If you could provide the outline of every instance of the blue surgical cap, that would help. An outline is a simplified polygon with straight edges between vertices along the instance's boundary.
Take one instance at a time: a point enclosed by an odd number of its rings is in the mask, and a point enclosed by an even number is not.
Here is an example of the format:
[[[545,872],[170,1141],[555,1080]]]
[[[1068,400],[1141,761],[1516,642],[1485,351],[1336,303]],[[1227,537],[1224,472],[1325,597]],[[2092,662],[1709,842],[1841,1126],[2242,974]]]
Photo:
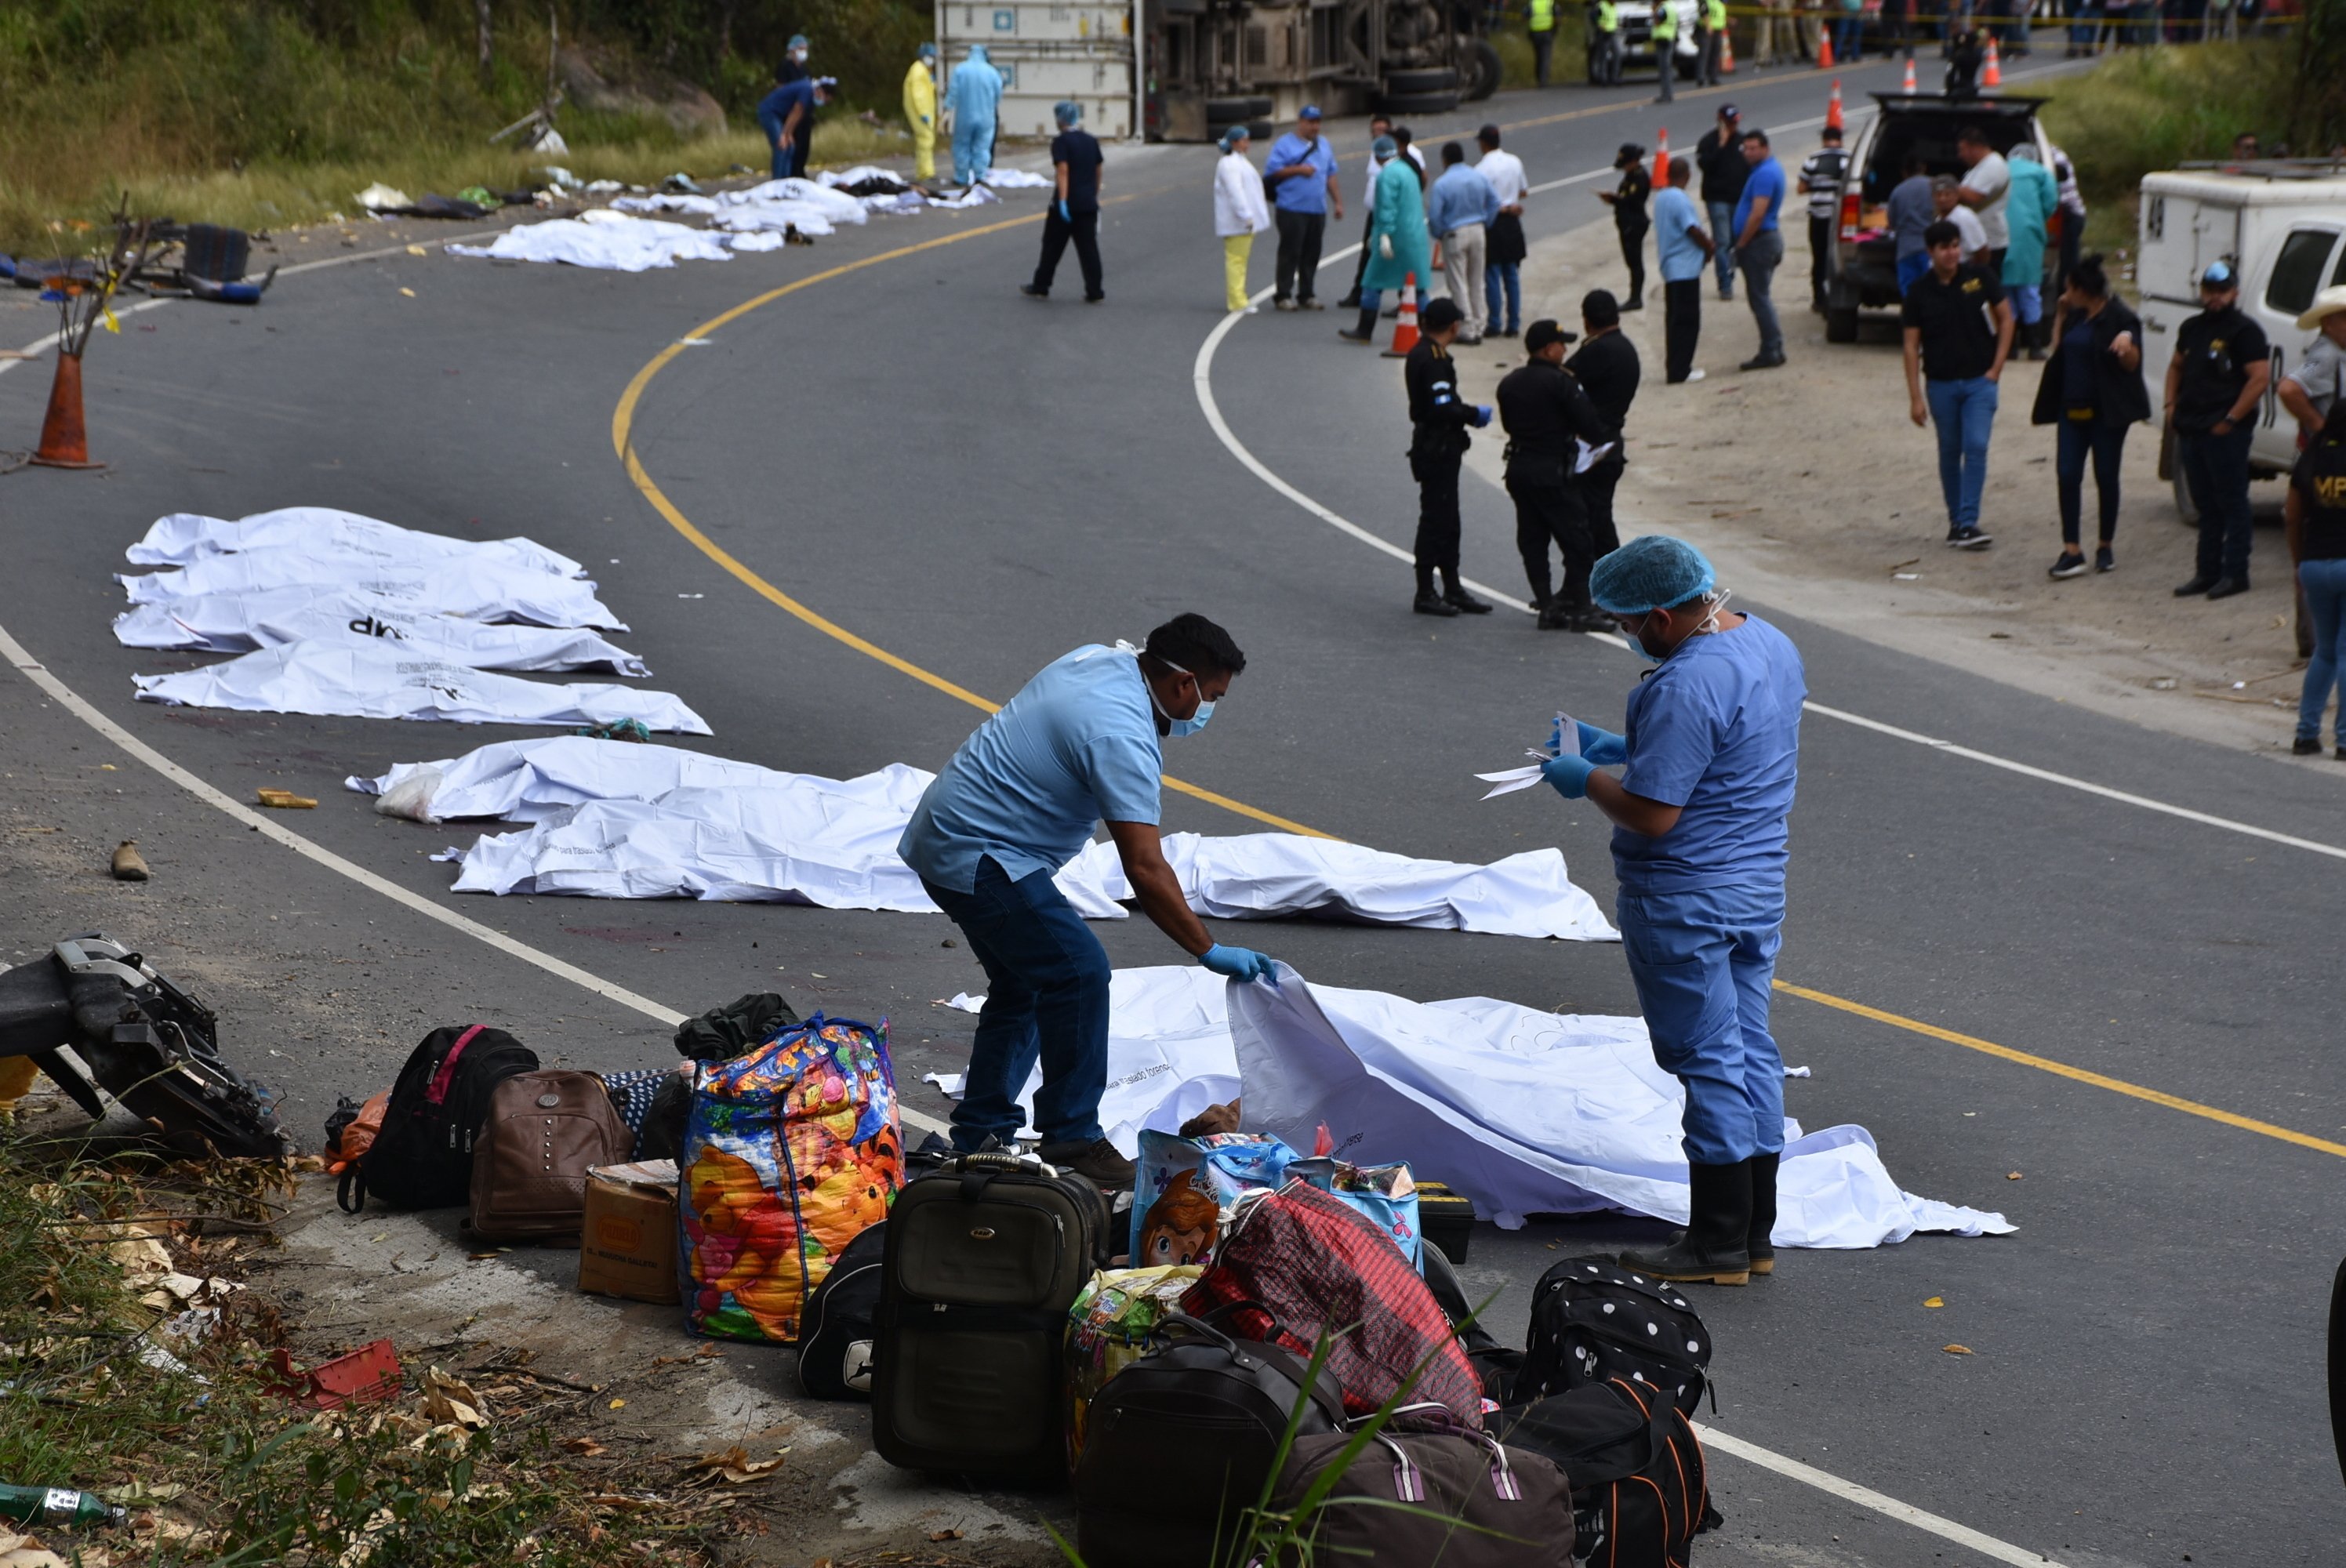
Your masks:
[[[1603,610],[1615,615],[1632,615],[1680,605],[1711,590],[1716,585],[1716,572],[1706,557],[1691,545],[1672,536],[1653,535],[1634,539],[1597,561],[1590,580],[1591,596]]]
[[[809,40],[803,34],[798,34],[791,36],[788,41],[786,47],[789,50],[805,49],[810,47]]]
[[[1055,106],[1055,118],[1061,127],[1073,127],[1080,123],[1083,111],[1080,103],[1070,100],[1061,102]]]
[[[921,45],[916,52],[917,57],[923,60],[933,61],[938,57],[938,49],[933,42],[925,42]]]
[[[1380,158],[1391,158],[1397,154],[1398,145],[1394,138],[1390,136],[1380,136],[1372,141],[1372,155]]]
[[[1242,123],[1232,126],[1226,130],[1220,140],[1220,148],[1226,153],[1234,150],[1239,142],[1250,138],[1250,131],[1248,126]]]

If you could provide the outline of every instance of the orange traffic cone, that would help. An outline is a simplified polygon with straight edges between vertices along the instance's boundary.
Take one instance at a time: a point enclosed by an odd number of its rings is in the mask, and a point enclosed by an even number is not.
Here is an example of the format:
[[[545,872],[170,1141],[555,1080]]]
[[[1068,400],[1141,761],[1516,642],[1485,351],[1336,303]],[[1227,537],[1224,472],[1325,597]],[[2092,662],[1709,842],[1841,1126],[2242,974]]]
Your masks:
[[[1915,66],[1911,56],[1906,62],[1901,92],[1904,95],[1912,96],[1917,92]]]
[[[1985,56],[1981,76],[1980,86],[1984,88],[1996,88],[2002,86],[1999,48],[1994,35],[1991,34],[1988,38]]]
[[[1816,67],[1821,69],[1831,69],[1837,64],[1833,49],[1830,24],[1826,24],[1821,29],[1816,59]]]
[[[1737,67],[1732,47],[1732,31],[1731,25],[1720,33],[1720,55],[1719,68],[1722,75],[1734,75]]]
[[[1655,166],[1652,182],[1657,190],[1669,188],[1669,154],[1667,127],[1658,129],[1655,157]]]
[[[38,448],[30,461],[35,464],[68,469],[95,469],[106,466],[88,460],[83,404],[81,356],[60,351]]]
[[[1414,272],[1406,273],[1392,342],[1382,357],[1405,357],[1418,344],[1419,333]]]
[[[1831,130],[1844,130],[1843,106],[1841,86],[1840,79],[1835,77],[1831,87],[1824,128]]]

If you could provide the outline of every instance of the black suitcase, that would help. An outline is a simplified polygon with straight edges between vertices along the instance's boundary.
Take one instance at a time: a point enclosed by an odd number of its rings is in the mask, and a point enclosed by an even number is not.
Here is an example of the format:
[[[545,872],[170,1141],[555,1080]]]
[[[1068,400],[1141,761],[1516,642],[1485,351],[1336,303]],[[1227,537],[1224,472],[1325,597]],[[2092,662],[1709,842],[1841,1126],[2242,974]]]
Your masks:
[[[1013,1154],[956,1156],[902,1188],[887,1219],[872,1359],[873,1448],[899,1468],[1038,1482],[1064,1481],[1064,1345],[1069,1308],[1101,1260],[1108,1212],[1099,1190],[1085,1178]]]

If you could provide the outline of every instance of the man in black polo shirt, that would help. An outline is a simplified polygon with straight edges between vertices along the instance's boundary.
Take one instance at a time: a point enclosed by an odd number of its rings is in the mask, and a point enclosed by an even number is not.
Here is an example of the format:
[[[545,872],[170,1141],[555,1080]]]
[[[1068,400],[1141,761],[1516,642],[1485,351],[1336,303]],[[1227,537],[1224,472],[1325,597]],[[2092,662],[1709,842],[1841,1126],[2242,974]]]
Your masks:
[[[1487,425],[1493,411],[1465,402],[1458,392],[1455,363],[1448,351],[1461,332],[1464,314],[1454,300],[1441,297],[1425,306],[1420,340],[1407,356],[1404,370],[1413,435],[1410,455],[1412,471],[1420,486],[1420,515],[1414,545],[1415,613],[1442,616],[1489,613],[1494,606],[1465,590],[1459,571],[1461,528],[1459,482],[1463,457],[1472,443],[1468,431]],[[1437,571],[1444,585],[1436,591]]]
[[[2207,268],[2199,282],[2202,310],[2181,324],[2165,382],[2166,416],[2175,435],[2175,454],[2199,514],[2197,566],[2193,578],[2174,589],[2175,596],[2221,598],[2247,591],[2252,529],[2249,497],[2249,453],[2259,407],[2270,379],[2270,343],[2261,329],[2238,309],[2238,278],[2230,263],[2219,260]]]
[[[2001,375],[2014,336],[2014,315],[1994,273],[1962,262],[1962,231],[1943,219],[1926,227],[1923,237],[1933,265],[1908,290],[1902,305],[1904,367],[1914,424],[1937,426],[1940,475],[1950,522],[1948,545],[1969,551],[1987,548],[1993,539],[1977,525]]]
[[[1588,580],[1595,558],[1583,497],[1575,473],[1580,441],[1598,448],[1619,438],[1572,373],[1564,368],[1565,348],[1576,338],[1550,319],[1532,322],[1524,335],[1529,362],[1503,379],[1494,396],[1507,437],[1505,483],[1517,512],[1517,543],[1543,630],[1583,631],[1611,628],[1610,617],[1598,613],[1589,596]],[[1564,555],[1566,576],[1563,589],[1552,593],[1548,545],[1552,539]]]
[[[1054,107],[1059,132],[1050,146],[1055,172],[1055,193],[1046,215],[1038,265],[1032,281],[1022,286],[1022,293],[1039,300],[1048,295],[1057,266],[1071,239],[1076,250],[1087,304],[1105,300],[1101,261],[1097,243],[1097,228],[1104,157],[1096,138],[1080,129],[1081,105],[1065,100]]]
[[[1730,103],[1720,106],[1715,126],[1698,140],[1695,161],[1702,175],[1700,193],[1709,221],[1709,232],[1718,244],[1713,259],[1717,272],[1719,299],[1732,300],[1735,274],[1735,211],[1751,171],[1742,151],[1742,132],[1738,107]]]
[[[2339,680],[2342,612],[2346,612],[2346,418],[2333,413],[2310,440],[2290,479],[2300,514],[2298,575],[2313,633],[2303,685],[2294,753],[2304,756],[2319,752],[2320,723]],[[2333,720],[2334,757],[2346,762],[2346,738]]]
[[[1582,307],[1585,338],[1582,347],[1566,361],[1565,369],[1577,379],[1596,410],[1617,432],[1625,432],[1627,416],[1640,382],[1641,362],[1634,344],[1619,331],[1621,307],[1608,290],[1597,290],[1586,294]],[[1624,442],[1576,478],[1587,521],[1593,564],[1620,546],[1614,517],[1615,492],[1625,467]]]

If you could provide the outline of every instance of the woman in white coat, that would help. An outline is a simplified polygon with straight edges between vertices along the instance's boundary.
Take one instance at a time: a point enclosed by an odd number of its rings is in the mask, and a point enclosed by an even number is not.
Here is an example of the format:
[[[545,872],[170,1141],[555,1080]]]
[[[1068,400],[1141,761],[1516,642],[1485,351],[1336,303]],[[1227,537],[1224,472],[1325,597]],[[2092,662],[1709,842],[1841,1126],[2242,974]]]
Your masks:
[[[1248,298],[1247,270],[1254,236],[1272,226],[1263,180],[1249,158],[1250,138],[1245,125],[1232,126],[1221,140],[1223,154],[1217,166],[1214,198],[1216,231],[1223,239],[1225,253],[1226,309],[1231,312],[1256,313]]]

